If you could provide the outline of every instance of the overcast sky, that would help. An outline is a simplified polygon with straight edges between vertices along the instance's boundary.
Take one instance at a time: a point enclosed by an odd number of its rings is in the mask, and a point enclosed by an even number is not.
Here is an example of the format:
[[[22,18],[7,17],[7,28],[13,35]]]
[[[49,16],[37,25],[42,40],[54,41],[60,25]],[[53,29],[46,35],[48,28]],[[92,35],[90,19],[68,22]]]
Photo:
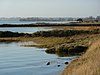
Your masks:
[[[96,16],[100,15],[100,0],[0,0],[0,17],[79,17],[92,16]]]

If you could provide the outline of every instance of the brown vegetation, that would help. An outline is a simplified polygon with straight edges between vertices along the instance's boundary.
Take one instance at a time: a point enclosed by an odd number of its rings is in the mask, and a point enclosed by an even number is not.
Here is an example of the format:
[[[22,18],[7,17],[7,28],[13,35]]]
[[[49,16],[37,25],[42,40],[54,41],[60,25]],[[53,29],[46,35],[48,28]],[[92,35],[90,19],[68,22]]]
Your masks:
[[[64,71],[62,75],[100,75],[100,61],[99,57],[100,53],[100,40],[99,40],[94,43],[92,42],[98,39],[99,37],[100,39],[100,28],[98,27],[84,27],[80,29],[80,27],[76,27],[75,30],[72,26],[71,30],[61,30],[46,31],[42,31],[31,34],[15,33],[9,32],[0,32],[1,38],[0,37],[0,42],[7,41],[32,41],[38,44],[32,45],[23,45],[25,46],[34,47],[47,48],[46,52],[49,53],[54,53],[60,56],[62,56],[62,55],[64,51],[64,55],[72,54],[78,52],[78,53],[82,53],[82,54],[82,56],[81,56],[75,60],[70,64],[69,65]],[[89,48],[87,51],[88,46]],[[87,53],[83,54],[85,52]],[[64,28],[66,29],[66,27]],[[5,34],[7,33],[7,35]],[[79,30],[76,30],[77,29]]]
[[[38,44],[32,45],[25,45],[23,46],[36,47],[43,48],[47,48],[46,52],[49,53],[55,53],[53,54],[57,53],[55,54],[63,53],[68,55],[72,55],[79,54],[85,52],[89,45],[89,40],[93,40],[93,38],[97,37],[97,39],[100,35],[100,29],[92,29],[90,30],[60,30],[44,31],[40,31],[30,34],[22,33],[10,32],[6,31],[8,32],[0,32],[0,37],[4,37],[2,38],[0,38],[0,41],[33,41],[39,44],[37,45]]]
[[[60,27],[65,26],[100,26],[100,22],[93,22],[95,23],[91,22],[87,23],[88,22],[78,22],[80,23],[75,22],[77,23],[72,23],[58,24],[51,24],[47,23],[39,24],[17,24],[19,25],[13,24],[1,24],[0,27],[55,27],[56,26],[57,27],[62,26]]]
[[[97,41],[91,45],[85,54],[84,54],[79,58],[73,61],[64,71],[62,75],[100,75],[100,57],[99,59],[100,53],[100,40]]]

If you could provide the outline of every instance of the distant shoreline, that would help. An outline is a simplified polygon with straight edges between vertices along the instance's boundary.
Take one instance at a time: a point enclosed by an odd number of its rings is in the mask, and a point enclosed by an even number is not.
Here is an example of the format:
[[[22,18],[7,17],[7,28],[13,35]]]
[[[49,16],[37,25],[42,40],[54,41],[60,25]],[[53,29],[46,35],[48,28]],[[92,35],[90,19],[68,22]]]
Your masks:
[[[13,24],[1,24],[0,27],[51,27],[58,26],[56,27],[61,26],[100,26],[100,24],[78,24],[74,23],[71,23],[67,24],[17,24],[19,25]]]

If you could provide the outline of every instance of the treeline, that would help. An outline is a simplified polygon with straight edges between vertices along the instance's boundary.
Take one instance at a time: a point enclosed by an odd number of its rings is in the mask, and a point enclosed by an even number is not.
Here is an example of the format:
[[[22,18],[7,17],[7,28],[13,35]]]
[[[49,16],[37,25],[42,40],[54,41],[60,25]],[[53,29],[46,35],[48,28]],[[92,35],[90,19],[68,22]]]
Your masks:
[[[72,23],[58,23],[60,24],[56,23],[42,23],[30,24],[0,24],[0,27],[49,27],[58,26],[56,27],[61,26],[81,26],[79,27],[84,26],[100,26],[100,24],[81,24],[70,22]]]
[[[46,23],[37,23],[35,24],[1,24],[0,27],[46,27],[50,26],[48,27],[52,26],[51,27],[55,26],[59,27],[57,26],[66,26],[66,24],[60,24],[54,23],[56,24]]]
[[[44,37],[64,37],[76,35],[85,34],[95,34],[100,33],[100,29],[95,29],[93,30],[59,30],[45,31],[39,31],[32,34],[32,37],[41,37],[39,36]]]
[[[27,18],[21,18],[20,21],[66,21],[66,18],[59,18],[61,17],[57,18],[49,18],[37,17],[31,17]]]

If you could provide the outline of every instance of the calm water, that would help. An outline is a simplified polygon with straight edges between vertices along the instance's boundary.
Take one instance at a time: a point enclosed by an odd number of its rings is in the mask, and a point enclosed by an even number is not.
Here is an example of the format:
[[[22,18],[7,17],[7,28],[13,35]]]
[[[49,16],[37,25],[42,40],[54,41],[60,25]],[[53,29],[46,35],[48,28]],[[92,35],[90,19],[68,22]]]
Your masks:
[[[64,23],[69,23],[69,21],[32,21],[34,22],[30,21],[0,21],[0,25],[3,24],[17,24],[15,25],[20,24],[30,24],[43,23],[54,23],[52,24],[59,23],[57,24],[61,23],[59,24]]]
[[[19,21],[0,21],[0,24],[28,24],[37,23],[35,22],[31,22]]]
[[[38,31],[45,31],[57,29],[58,28],[45,27],[23,27],[25,28],[21,27],[15,27],[9,28],[11,27],[7,28],[0,28],[0,31],[6,31],[19,32],[28,33],[32,33]],[[59,29],[61,29],[60,27]]]
[[[52,54],[46,54],[44,50],[46,49],[40,49],[32,47],[21,47],[19,46],[25,42],[21,43],[21,42],[14,43],[16,42],[9,43],[6,43],[2,42],[1,44],[0,42],[0,75],[59,75],[66,66],[66,65],[63,63],[67,61],[69,62],[74,58],[72,57],[60,57],[56,55]],[[46,64],[47,62],[51,62],[51,65],[47,66]],[[57,65],[62,65],[59,67],[57,67]]]
[[[45,49],[40,49],[32,47],[23,47],[19,45],[26,44],[35,44],[32,42],[0,42],[0,75],[57,75],[61,74],[61,73],[66,66],[64,63],[67,61],[70,62],[76,57],[59,57],[58,55],[50,54],[45,53]],[[36,31],[45,30],[51,30],[51,28],[0,28],[0,31],[13,31],[17,32],[15,31],[22,32],[29,32],[31,33]],[[47,64],[46,66],[47,62],[51,62],[51,63],[48,67]],[[58,65],[62,65],[60,67],[56,66]]]

